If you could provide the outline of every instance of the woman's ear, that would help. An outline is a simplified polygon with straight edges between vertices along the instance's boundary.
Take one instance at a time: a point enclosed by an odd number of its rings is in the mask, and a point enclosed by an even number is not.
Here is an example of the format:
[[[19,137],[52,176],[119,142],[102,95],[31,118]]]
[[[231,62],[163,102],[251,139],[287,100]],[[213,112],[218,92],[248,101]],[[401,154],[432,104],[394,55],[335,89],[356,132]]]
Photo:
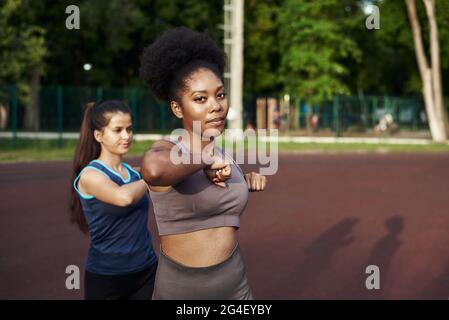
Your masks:
[[[181,119],[183,118],[183,114],[181,106],[175,101],[171,101],[170,104],[171,109],[173,113],[177,118]]]
[[[102,131],[98,130],[94,130],[94,137],[97,142],[101,144],[102,143],[103,133]]]

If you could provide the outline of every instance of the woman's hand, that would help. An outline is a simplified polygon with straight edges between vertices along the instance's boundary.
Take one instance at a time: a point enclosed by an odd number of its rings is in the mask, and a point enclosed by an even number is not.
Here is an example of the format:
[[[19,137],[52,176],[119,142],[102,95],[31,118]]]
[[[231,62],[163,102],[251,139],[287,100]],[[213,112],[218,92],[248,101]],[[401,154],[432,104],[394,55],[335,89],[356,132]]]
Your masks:
[[[226,186],[226,182],[231,176],[231,166],[229,162],[224,160],[223,158],[215,154],[215,145],[211,143],[206,148],[203,152],[204,152],[210,156],[212,161],[212,164],[204,169],[203,170],[206,175],[210,180],[211,182],[220,187],[225,188]]]
[[[204,169],[204,171],[206,175],[211,181],[212,182],[218,186],[225,188],[227,186],[226,185],[225,181],[229,179],[231,176],[232,172],[231,167],[229,163],[218,158],[217,160],[213,162],[210,166]]]
[[[261,175],[255,172],[252,172],[250,173],[245,174],[245,179],[247,183],[249,192],[250,191],[262,191],[264,190],[266,186],[267,180],[266,176]]]

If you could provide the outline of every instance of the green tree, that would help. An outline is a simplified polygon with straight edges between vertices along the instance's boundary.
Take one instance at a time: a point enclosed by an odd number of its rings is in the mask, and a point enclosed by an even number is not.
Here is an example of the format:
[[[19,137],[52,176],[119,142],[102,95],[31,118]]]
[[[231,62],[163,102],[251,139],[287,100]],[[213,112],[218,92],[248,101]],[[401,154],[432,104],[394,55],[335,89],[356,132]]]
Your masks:
[[[47,59],[49,69],[45,79],[46,83],[52,83],[115,86],[142,84],[138,72],[140,64],[140,56],[144,47],[149,44],[164,31],[170,28],[183,25],[196,30],[208,30],[214,38],[220,41],[221,31],[217,27],[222,20],[221,1],[169,0],[111,0],[107,1],[99,0],[88,0],[76,1],[64,0],[57,2],[48,8],[40,8],[41,15],[40,19],[42,27],[48,30],[47,37],[49,52]],[[71,4],[77,4],[80,9],[81,24],[79,30],[67,30],[64,23],[66,16],[65,7]],[[82,66],[86,63],[92,64],[92,70],[84,71]]]
[[[30,75],[30,70],[36,66],[41,64],[46,53],[46,49],[44,41],[45,30],[38,26],[29,24],[20,18],[22,8],[22,0],[6,0],[0,7],[0,80],[4,83],[22,81]]]
[[[16,83],[20,90],[20,95],[23,99],[26,106],[25,113],[25,128],[35,130],[39,129],[39,104],[38,106],[36,95],[39,84],[40,76],[44,70],[44,65],[43,61],[47,51],[45,44],[45,30],[37,25],[32,23],[33,17],[33,13],[29,11],[22,0],[6,0],[0,6],[0,84],[7,84]]]
[[[245,3],[245,18],[244,31],[245,35],[244,48],[244,81],[246,93],[265,93],[278,92],[282,90],[282,84],[278,74],[280,58],[282,53],[279,48],[278,41],[278,18],[281,1],[277,0],[269,0],[262,2],[255,0],[247,0]]]
[[[407,13],[407,9],[404,1],[390,1],[372,1],[380,8],[380,21],[381,25],[379,30],[368,30],[364,27],[351,29],[351,36],[357,43],[362,53],[362,57],[360,63],[348,65],[352,78],[348,79],[352,90],[360,89],[375,94],[404,95],[421,93],[421,81],[415,55],[412,34]],[[441,61],[443,73],[446,77],[445,82],[449,81],[448,75],[449,67],[449,35],[449,1],[436,1],[437,17],[441,47]],[[426,46],[429,42],[429,32],[424,9],[421,2],[417,2],[417,13],[423,29],[423,40]]]
[[[347,16],[344,5],[339,0],[312,1],[301,0],[285,0],[281,7],[278,24],[279,28],[279,48],[282,53],[280,65],[281,78],[284,88],[288,92],[296,94],[311,103],[320,103],[331,98],[335,94],[350,94],[349,86],[344,82],[344,78],[348,73],[348,68],[342,62],[351,58],[357,60],[361,56],[356,42],[346,35],[345,27],[352,20],[352,16]]]
[[[441,142],[448,139],[449,131],[449,126],[447,117],[447,113],[444,107],[441,72],[440,53],[440,43],[437,20],[436,21],[437,12],[434,0],[423,0],[424,5],[429,27],[429,53],[426,54],[426,48],[423,43],[421,25],[416,10],[416,4],[414,0],[405,0],[408,12],[413,35],[413,40],[415,48],[416,56],[422,82],[422,92],[424,99],[431,133],[434,140]]]

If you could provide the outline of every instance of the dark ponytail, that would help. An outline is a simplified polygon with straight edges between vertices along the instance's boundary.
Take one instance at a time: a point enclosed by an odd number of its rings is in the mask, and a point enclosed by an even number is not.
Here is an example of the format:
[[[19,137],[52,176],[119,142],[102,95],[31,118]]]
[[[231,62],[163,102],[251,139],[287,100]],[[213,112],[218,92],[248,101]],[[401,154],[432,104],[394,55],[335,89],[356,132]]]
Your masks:
[[[89,164],[93,160],[99,158],[101,151],[101,145],[94,139],[94,130],[101,130],[108,125],[111,115],[118,112],[126,113],[131,115],[131,111],[125,102],[117,100],[107,100],[88,103],[85,110],[81,126],[79,139],[76,148],[74,157],[71,181],[70,218],[71,223],[77,225],[83,233],[88,234],[88,227],[77,192],[73,187],[73,183],[83,168]]]

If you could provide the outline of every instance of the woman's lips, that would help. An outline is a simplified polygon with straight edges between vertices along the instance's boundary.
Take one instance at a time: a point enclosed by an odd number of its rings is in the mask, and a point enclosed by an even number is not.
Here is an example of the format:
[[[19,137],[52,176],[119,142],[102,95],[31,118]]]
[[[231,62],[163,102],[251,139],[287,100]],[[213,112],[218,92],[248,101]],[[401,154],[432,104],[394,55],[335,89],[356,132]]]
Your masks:
[[[207,124],[210,124],[214,126],[222,126],[224,123],[225,119],[223,118],[216,118],[218,119],[214,119],[210,121],[207,121]]]

